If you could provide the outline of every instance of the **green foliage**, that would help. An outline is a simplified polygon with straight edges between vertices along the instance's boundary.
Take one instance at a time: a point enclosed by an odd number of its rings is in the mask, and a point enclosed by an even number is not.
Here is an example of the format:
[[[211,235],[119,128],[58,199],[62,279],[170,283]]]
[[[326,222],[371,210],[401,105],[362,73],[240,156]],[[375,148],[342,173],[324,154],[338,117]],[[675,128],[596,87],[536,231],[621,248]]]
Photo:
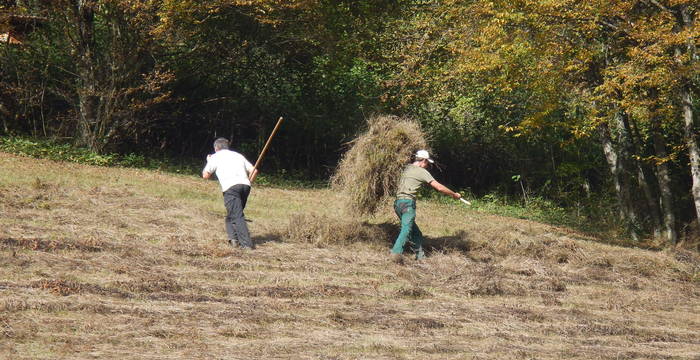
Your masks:
[[[589,225],[584,223],[582,218],[571,212],[570,210],[557,205],[552,201],[538,196],[530,198],[526,206],[520,199],[510,199],[499,194],[494,193],[486,195],[482,198],[471,202],[474,209],[492,214],[531,220],[557,225],[564,225],[576,227],[583,225]]]
[[[614,201],[605,198],[587,199],[588,203],[580,202],[571,206],[563,206],[543,195],[530,196],[526,204],[521,197],[504,195],[500,192],[492,192],[476,198],[469,190],[461,190],[460,193],[472,203],[469,209],[488,214],[530,220],[557,226],[564,226],[592,234],[624,237],[615,219]],[[466,205],[437,193],[431,189],[421,189],[418,198],[430,201],[435,201],[457,207],[468,207]]]
[[[199,169],[191,164],[161,159],[147,157],[143,155],[134,153],[126,154],[111,153],[107,154],[100,154],[85,147],[79,147],[68,143],[51,140],[32,139],[21,137],[0,137],[0,151],[24,156],[77,163],[98,166],[111,166],[154,169],[185,174],[199,174]]]
[[[527,206],[538,206],[539,198],[582,213],[581,207],[599,205],[586,199],[596,195],[608,199],[614,190],[610,169],[605,160],[600,129],[610,129],[610,148],[626,167],[624,189],[641,194],[635,164],[648,173],[653,195],[658,193],[658,165],[665,165],[680,222],[693,220],[689,153],[696,131],[683,125],[683,114],[698,112],[698,1],[680,0],[670,2],[542,0],[505,1],[397,1],[149,0],[101,0],[90,2],[59,0],[48,2],[30,1],[2,9],[48,19],[26,36],[24,46],[0,46],[0,133],[40,138],[72,138],[66,142],[86,144],[100,154],[69,149],[62,143],[26,146],[6,139],[3,146],[37,156],[101,165],[169,168],[172,162],[139,155],[157,152],[161,158],[201,159],[217,136],[231,137],[233,147],[250,158],[259,152],[279,115],[286,119],[263,165],[263,183],[271,173],[270,182],[327,179],[342,154],[343,144],[355,138],[370,115],[387,113],[418,119],[440,164],[437,174],[445,182],[472,189],[477,196],[496,194],[514,199],[527,198]],[[86,16],[68,10],[79,5]],[[183,160],[192,164],[197,173],[200,161]],[[624,114],[627,126],[616,122]]]
[[[310,180],[302,174],[291,174],[285,171],[280,171],[272,174],[262,173],[257,176],[255,180],[255,186],[269,186],[288,189],[320,189],[329,187],[328,181],[324,180]]]
[[[101,155],[86,148],[79,148],[67,143],[58,143],[53,141],[37,140],[31,140],[27,138],[15,137],[0,138],[0,150],[10,153],[38,158],[43,158],[58,161],[66,161],[99,166],[113,166],[117,165],[117,155],[113,154]]]
[[[187,161],[174,159],[150,157],[142,154],[131,153],[127,154],[112,153],[108,154],[99,154],[87,148],[53,140],[46,140],[12,136],[0,137],[0,151],[24,156],[98,166],[138,168],[163,171],[178,174],[200,176],[203,164],[195,159]],[[323,188],[328,187],[328,182],[324,180],[310,180],[302,173],[291,173],[283,169],[274,173],[260,173],[256,179],[256,184],[262,186],[272,186],[286,188]]]

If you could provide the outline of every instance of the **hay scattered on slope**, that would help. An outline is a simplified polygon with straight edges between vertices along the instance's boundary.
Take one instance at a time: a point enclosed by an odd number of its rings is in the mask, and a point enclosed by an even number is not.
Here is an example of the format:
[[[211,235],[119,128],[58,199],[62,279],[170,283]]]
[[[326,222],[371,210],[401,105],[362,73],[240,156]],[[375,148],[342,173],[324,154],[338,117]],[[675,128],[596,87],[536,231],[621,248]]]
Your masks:
[[[412,120],[395,116],[375,116],[367,120],[368,130],[351,142],[349,150],[344,154],[332,179],[332,185],[334,189],[346,195],[350,201],[348,205],[353,212],[365,215],[373,215],[381,203],[387,198],[395,195],[401,171],[410,160],[415,151],[427,148],[426,138],[419,124]]]
[[[391,239],[395,238],[398,232],[398,226],[391,224],[371,224],[358,220],[354,218],[350,219],[311,214],[296,214],[290,218],[289,222],[285,228],[281,230],[281,236],[286,239],[295,242],[310,243],[318,247],[323,247],[331,245],[346,245],[358,242],[373,244],[380,244],[384,247]]]

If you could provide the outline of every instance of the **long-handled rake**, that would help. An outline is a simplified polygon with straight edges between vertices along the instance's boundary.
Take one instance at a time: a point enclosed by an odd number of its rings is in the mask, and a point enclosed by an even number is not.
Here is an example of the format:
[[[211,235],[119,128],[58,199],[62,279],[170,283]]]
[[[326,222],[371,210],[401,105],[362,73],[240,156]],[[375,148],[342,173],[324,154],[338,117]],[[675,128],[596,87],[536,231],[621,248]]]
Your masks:
[[[271,133],[258,158],[255,164],[251,173],[254,173],[255,170],[258,169],[268,149],[272,139],[276,133],[280,126],[283,120],[283,117],[280,117],[277,122]]]

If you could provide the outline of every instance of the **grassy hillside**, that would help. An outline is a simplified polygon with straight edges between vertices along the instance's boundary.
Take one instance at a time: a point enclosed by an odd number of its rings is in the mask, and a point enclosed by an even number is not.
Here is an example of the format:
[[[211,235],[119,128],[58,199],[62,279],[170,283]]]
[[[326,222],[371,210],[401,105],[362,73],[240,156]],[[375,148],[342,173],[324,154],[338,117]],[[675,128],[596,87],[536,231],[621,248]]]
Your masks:
[[[256,186],[246,212],[258,249],[250,252],[229,248],[222,221],[224,211],[217,182],[142,170],[93,167],[0,154],[0,358],[19,359],[92,358],[149,359],[233,358],[348,359],[564,359],[696,359],[700,353],[700,257],[691,251],[653,252],[602,244],[565,228],[482,214],[455,204],[420,203],[418,220],[433,249],[426,261],[395,265],[388,261],[388,250],[397,227],[391,215],[364,223],[340,214],[342,198],[328,190],[293,190]]]

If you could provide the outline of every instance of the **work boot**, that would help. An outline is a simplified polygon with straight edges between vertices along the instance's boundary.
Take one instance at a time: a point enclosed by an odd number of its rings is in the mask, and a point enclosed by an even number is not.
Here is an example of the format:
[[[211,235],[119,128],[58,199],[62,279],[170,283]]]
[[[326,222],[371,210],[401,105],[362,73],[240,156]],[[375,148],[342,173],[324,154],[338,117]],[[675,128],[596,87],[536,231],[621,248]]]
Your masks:
[[[394,253],[392,252],[391,251],[390,256],[391,261],[395,263],[400,265],[404,263],[404,260],[402,254],[398,253]]]

